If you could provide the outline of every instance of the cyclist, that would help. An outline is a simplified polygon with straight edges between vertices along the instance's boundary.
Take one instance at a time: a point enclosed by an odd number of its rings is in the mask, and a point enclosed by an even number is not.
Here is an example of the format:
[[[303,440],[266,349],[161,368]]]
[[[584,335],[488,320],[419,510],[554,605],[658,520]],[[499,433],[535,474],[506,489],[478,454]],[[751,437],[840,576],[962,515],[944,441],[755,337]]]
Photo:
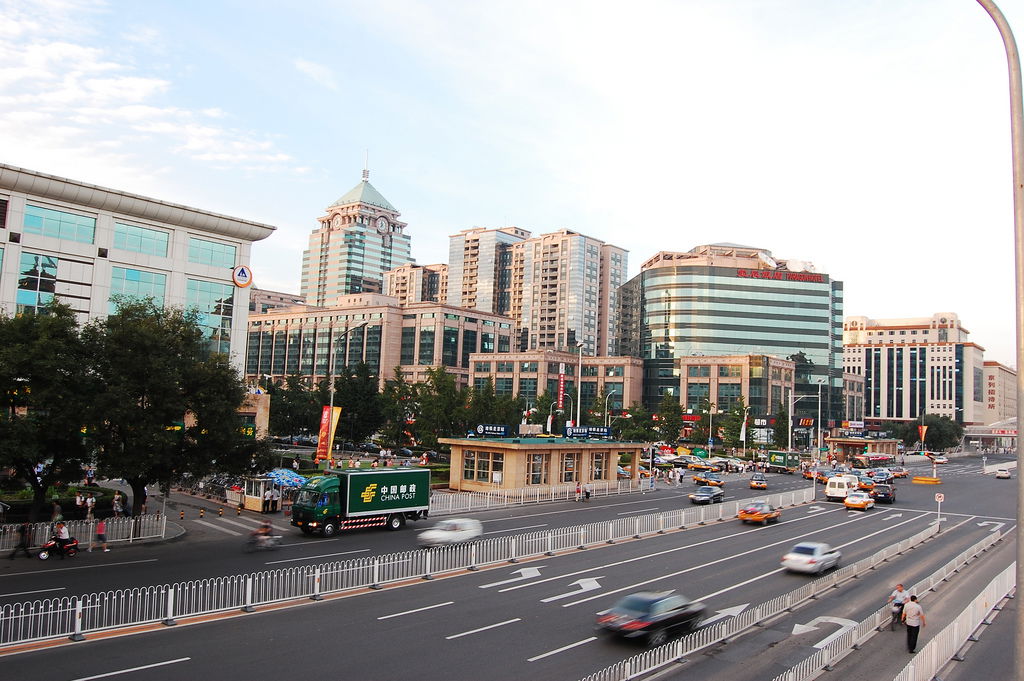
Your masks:
[[[272,526],[269,520],[264,520],[258,528],[252,532],[253,541],[254,541],[256,545],[261,547],[265,545],[271,535]]]
[[[897,624],[901,619],[903,608],[910,598],[910,593],[904,589],[904,585],[901,583],[896,585],[895,589],[890,595],[887,602],[892,605],[892,609],[891,630],[895,630]]]

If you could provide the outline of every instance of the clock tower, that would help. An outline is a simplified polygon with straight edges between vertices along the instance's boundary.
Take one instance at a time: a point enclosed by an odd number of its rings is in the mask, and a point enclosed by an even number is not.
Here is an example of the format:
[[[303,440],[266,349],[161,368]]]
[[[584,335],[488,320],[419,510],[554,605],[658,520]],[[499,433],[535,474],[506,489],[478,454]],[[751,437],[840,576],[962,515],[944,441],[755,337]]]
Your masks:
[[[307,305],[328,306],[341,295],[366,292],[373,293],[382,291],[384,273],[396,267],[412,263],[410,237],[405,233],[406,223],[399,221],[400,212],[369,183],[369,171],[364,169],[362,181],[329,206],[325,214],[318,218],[318,226],[310,235],[308,248],[303,254],[301,293]]]

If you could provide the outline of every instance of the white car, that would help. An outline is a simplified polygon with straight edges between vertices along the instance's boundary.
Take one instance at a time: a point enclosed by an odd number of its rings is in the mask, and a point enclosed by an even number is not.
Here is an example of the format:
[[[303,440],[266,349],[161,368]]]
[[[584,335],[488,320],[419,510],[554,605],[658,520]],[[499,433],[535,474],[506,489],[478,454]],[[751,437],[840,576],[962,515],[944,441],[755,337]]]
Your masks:
[[[995,476],[998,479],[1010,479],[1011,475],[1009,469],[997,469]]]
[[[418,537],[419,543],[425,546],[436,546],[469,541],[481,537],[483,533],[481,524],[479,520],[468,518],[453,518],[442,520],[430,529],[421,532]]]
[[[840,561],[841,553],[827,544],[818,542],[802,542],[797,544],[782,558],[781,565],[786,569],[793,572],[812,573],[816,574],[833,567],[837,567]]]

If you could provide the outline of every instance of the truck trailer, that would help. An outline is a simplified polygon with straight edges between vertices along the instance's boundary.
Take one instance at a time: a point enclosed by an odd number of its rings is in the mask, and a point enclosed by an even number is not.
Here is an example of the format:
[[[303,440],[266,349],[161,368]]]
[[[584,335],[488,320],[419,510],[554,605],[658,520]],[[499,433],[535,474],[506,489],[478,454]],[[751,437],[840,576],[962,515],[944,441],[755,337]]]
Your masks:
[[[800,456],[799,452],[778,451],[768,451],[767,471],[779,473],[793,473],[800,469]]]
[[[301,488],[291,510],[292,515],[291,524],[306,534],[318,533],[325,537],[330,537],[340,530],[374,527],[386,527],[391,530],[401,529],[407,521],[426,517],[429,511],[430,471],[424,468],[395,468],[391,469],[329,469],[322,475],[312,477]]]

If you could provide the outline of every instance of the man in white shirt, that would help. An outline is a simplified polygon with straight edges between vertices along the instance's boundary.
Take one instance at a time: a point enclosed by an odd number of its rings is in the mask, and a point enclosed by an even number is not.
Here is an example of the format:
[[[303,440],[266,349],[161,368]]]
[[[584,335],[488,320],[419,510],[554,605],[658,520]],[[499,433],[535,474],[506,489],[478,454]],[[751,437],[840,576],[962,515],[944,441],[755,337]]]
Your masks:
[[[912,595],[909,602],[905,604],[902,615],[902,619],[906,625],[907,631],[907,642],[908,652],[912,654],[916,653],[917,644],[919,632],[921,627],[925,626],[925,616],[921,607],[918,603],[916,595]]]
[[[909,592],[905,590],[903,584],[897,584],[894,591],[890,595],[888,599],[888,603],[892,604],[891,630],[895,630],[896,625],[901,619],[903,609],[910,596]]]

